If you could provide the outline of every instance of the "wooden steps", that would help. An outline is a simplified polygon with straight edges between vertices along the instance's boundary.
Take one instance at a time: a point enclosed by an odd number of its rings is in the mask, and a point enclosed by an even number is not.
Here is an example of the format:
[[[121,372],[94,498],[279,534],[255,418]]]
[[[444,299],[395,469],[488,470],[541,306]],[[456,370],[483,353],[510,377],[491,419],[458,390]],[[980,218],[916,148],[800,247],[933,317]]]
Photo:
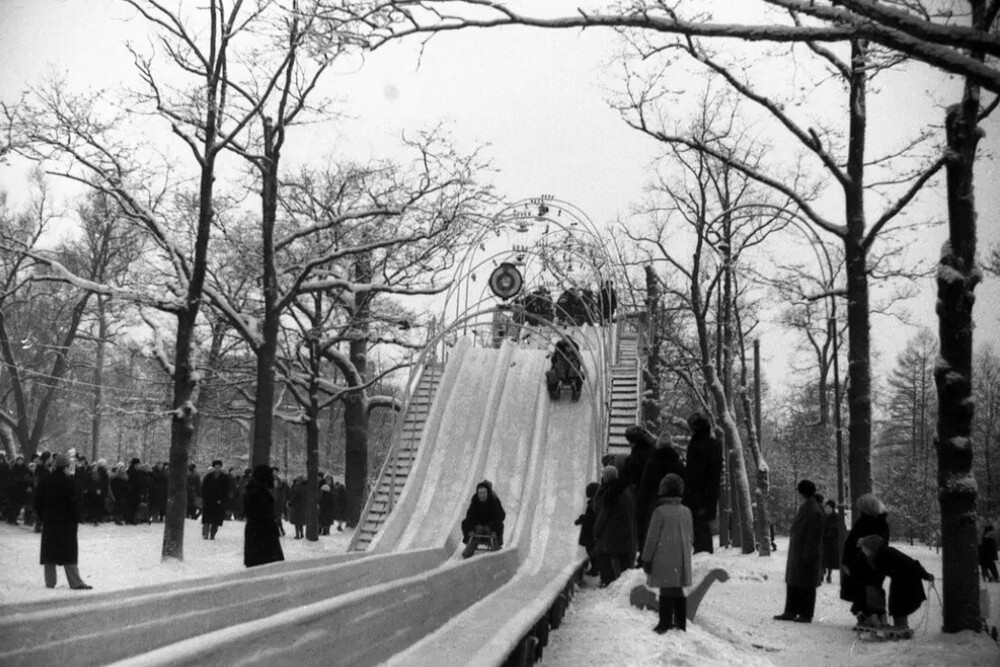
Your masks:
[[[443,373],[443,367],[439,365],[425,367],[417,387],[409,402],[395,450],[386,461],[364,511],[355,536],[350,547],[351,551],[365,551],[384,524],[404,489],[416,457],[427,418]]]

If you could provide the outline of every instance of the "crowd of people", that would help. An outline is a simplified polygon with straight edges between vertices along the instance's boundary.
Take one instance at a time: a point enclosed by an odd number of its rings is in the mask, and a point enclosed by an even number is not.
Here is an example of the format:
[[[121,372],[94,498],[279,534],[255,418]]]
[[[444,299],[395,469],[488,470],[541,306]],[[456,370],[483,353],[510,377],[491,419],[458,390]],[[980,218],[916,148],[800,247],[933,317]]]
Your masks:
[[[697,413],[688,419],[691,436],[684,461],[666,435],[657,439],[639,425],[625,431],[632,450],[626,458],[605,457],[600,482],[587,485],[585,509],[575,522],[580,526],[579,542],[587,551],[591,565],[587,575],[600,577],[601,587],[611,584],[626,568],[643,567],[649,587],[659,589],[659,621],[654,629],[657,633],[686,628],[686,600],[683,588],[691,585],[691,558],[695,552],[713,552],[713,528],[719,496],[723,451],[707,419]],[[840,598],[849,603],[860,629],[890,632],[899,639],[912,637],[908,619],[926,599],[923,584],[935,580],[918,561],[891,546],[887,507],[872,493],[857,499],[858,516],[848,532],[833,500],[825,500],[811,480],[802,480],[797,483],[800,505],[790,526],[785,578],[786,592],[785,608],[775,619],[809,624],[815,614],[816,590],[825,581],[833,584],[833,572],[839,571]],[[997,531],[987,524],[979,547],[981,573],[985,581],[996,581]],[[889,579],[888,598],[882,586]]]
[[[640,566],[647,572],[647,585],[660,590],[660,619],[654,631],[662,633],[674,628],[686,629],[686,599],[682,588],[691,584],[691,558],[694,552],[713,552],[711,523],[716,519],[722,468],[722,448],[707,419],[698,413],[687,419],[691,435],[684,462],[667,434],[656,438],[640,425],[626,428],[625,436],[631,447],[630,453],[621,461],[610,455],[602,461],[601,481],[587,485],[585,510],[575,521],[580,526],[579,543],[586,549],[590,559],[589,575],[598,576],[602,587],[608,586],[629,568]]]
[[[0,452],[0,515],[7,524],[31,526],[41,537],[41,563],[45,568],[46,586],[56,586],[56,565],[63,565],[71,589],[90,589],[78,575],[77,531],[79,523],[111,523],[124,526],[164,522],[167,504],[168,467],[165,462],[150,464],[135,458],[110,465],[104,458],[91,463],[73,448],[65,454],[36,453],[27,460],[19,454],[9,463],[5,452]],[[189,465],[186,483],[186,517],[202,521],[202,538],[212,541],[225,521],[245,521],[245,564],[250,566],[283,559],[278,539],[285,534],[284,522],[293,523],[296,539],[303,539],[308,505],[306,476],[300,475],[289,485],[277,467],[257,466],[240,474],[233,468],[224,471],[222,461],[216,459],[203,477],[194,463]],[[342,532],[347,522],[347,493],[344,484],[320,473],[317,506],[320,534],[329,535],[333,527]]]

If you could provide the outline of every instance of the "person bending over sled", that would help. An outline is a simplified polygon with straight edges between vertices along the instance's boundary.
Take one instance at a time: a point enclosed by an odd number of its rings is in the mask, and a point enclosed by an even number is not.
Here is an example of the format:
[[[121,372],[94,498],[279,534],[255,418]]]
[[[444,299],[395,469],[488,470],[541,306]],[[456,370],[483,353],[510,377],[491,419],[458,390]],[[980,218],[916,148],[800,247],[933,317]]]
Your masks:
[[[492,485],[488,480],[483,480],[477,485],[475,494],[472,498],[464,520],[461,525],[463,540],[466,546],[462,554],[463,558],[468,558],[474,554],[480,542],[490,545],[491,550],[499,549],[503,543],[503,536],[505,513],[500,500],[493,492]]]
[[[859,539],[858,544],[872,569],[879,574],[890,578],[888,610],[893,619],[893,630],[909,631],[908,616],[916,611],[926,599],[923,587],[922,580],[933,582],[935,577],[926,571],[918,561],[887,545],[884,539],[877,535],[870,535]],[[871,622],[879,626],[880,621],[877,616],[871,616]],[[912,637],[912,631],[902,635],[907,638]]]

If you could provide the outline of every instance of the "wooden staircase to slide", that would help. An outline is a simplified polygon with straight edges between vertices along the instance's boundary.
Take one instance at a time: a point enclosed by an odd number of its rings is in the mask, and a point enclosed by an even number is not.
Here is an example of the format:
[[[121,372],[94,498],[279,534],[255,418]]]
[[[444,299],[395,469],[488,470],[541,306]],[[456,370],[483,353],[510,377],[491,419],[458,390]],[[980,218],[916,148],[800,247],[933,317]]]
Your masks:
[[[374,492],[368,501],[349,551],[363,551],[367,549],[385,522],[402,492],[408,478],[421,441],[423,430],[443,373],[443,365],[427,365],[424,369],[417,387],[408,404],[398,443],[381,471]]]
[[[608,454],[627,455],[630,451],[630,446],[625,437],[625,429],[638,423],[640,382],[638,358],[638,336],[634,330],[627,330],[623,327],[619,335],[617,360],[611,369],[611,404],[609,414]]]

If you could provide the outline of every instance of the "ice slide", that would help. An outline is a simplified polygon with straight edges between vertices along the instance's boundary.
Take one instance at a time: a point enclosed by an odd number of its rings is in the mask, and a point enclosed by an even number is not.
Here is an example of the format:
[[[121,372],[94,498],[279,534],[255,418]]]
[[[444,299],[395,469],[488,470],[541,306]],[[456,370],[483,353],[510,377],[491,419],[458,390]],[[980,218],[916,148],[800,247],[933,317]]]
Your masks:
[[[348,664],[425,661],[446,664],[501,662],[581,562],[573,520],[581,507],[583,485],[595,475],[601,405],[586,394],[580,403],[549,403],[542,380],[547,361],[544,352],[503,347],[499,350],[464,347],[455,349],[425,427],[421,448],[403,496],[368,554],[355,553],[307,562],[277,564],[212,580],[88,598],[87,602],[58,609],[42,605],[14,614],[0,612],[0,663],[35,664],[57,658],[68,664],[108,663],[124,657],[129,664],[337,663]],[[490,478],[508,510],[505,549],[463,561],[455,556],[461,545],[457,528],[477,481]],[[592,362],[588,364],[588,379],[599,376]],[[101,621],[79,629],[81,618]],[[463,648],[457,638],[465,638],[473,648]],[[587,392],[598,385],[588,380]]]

